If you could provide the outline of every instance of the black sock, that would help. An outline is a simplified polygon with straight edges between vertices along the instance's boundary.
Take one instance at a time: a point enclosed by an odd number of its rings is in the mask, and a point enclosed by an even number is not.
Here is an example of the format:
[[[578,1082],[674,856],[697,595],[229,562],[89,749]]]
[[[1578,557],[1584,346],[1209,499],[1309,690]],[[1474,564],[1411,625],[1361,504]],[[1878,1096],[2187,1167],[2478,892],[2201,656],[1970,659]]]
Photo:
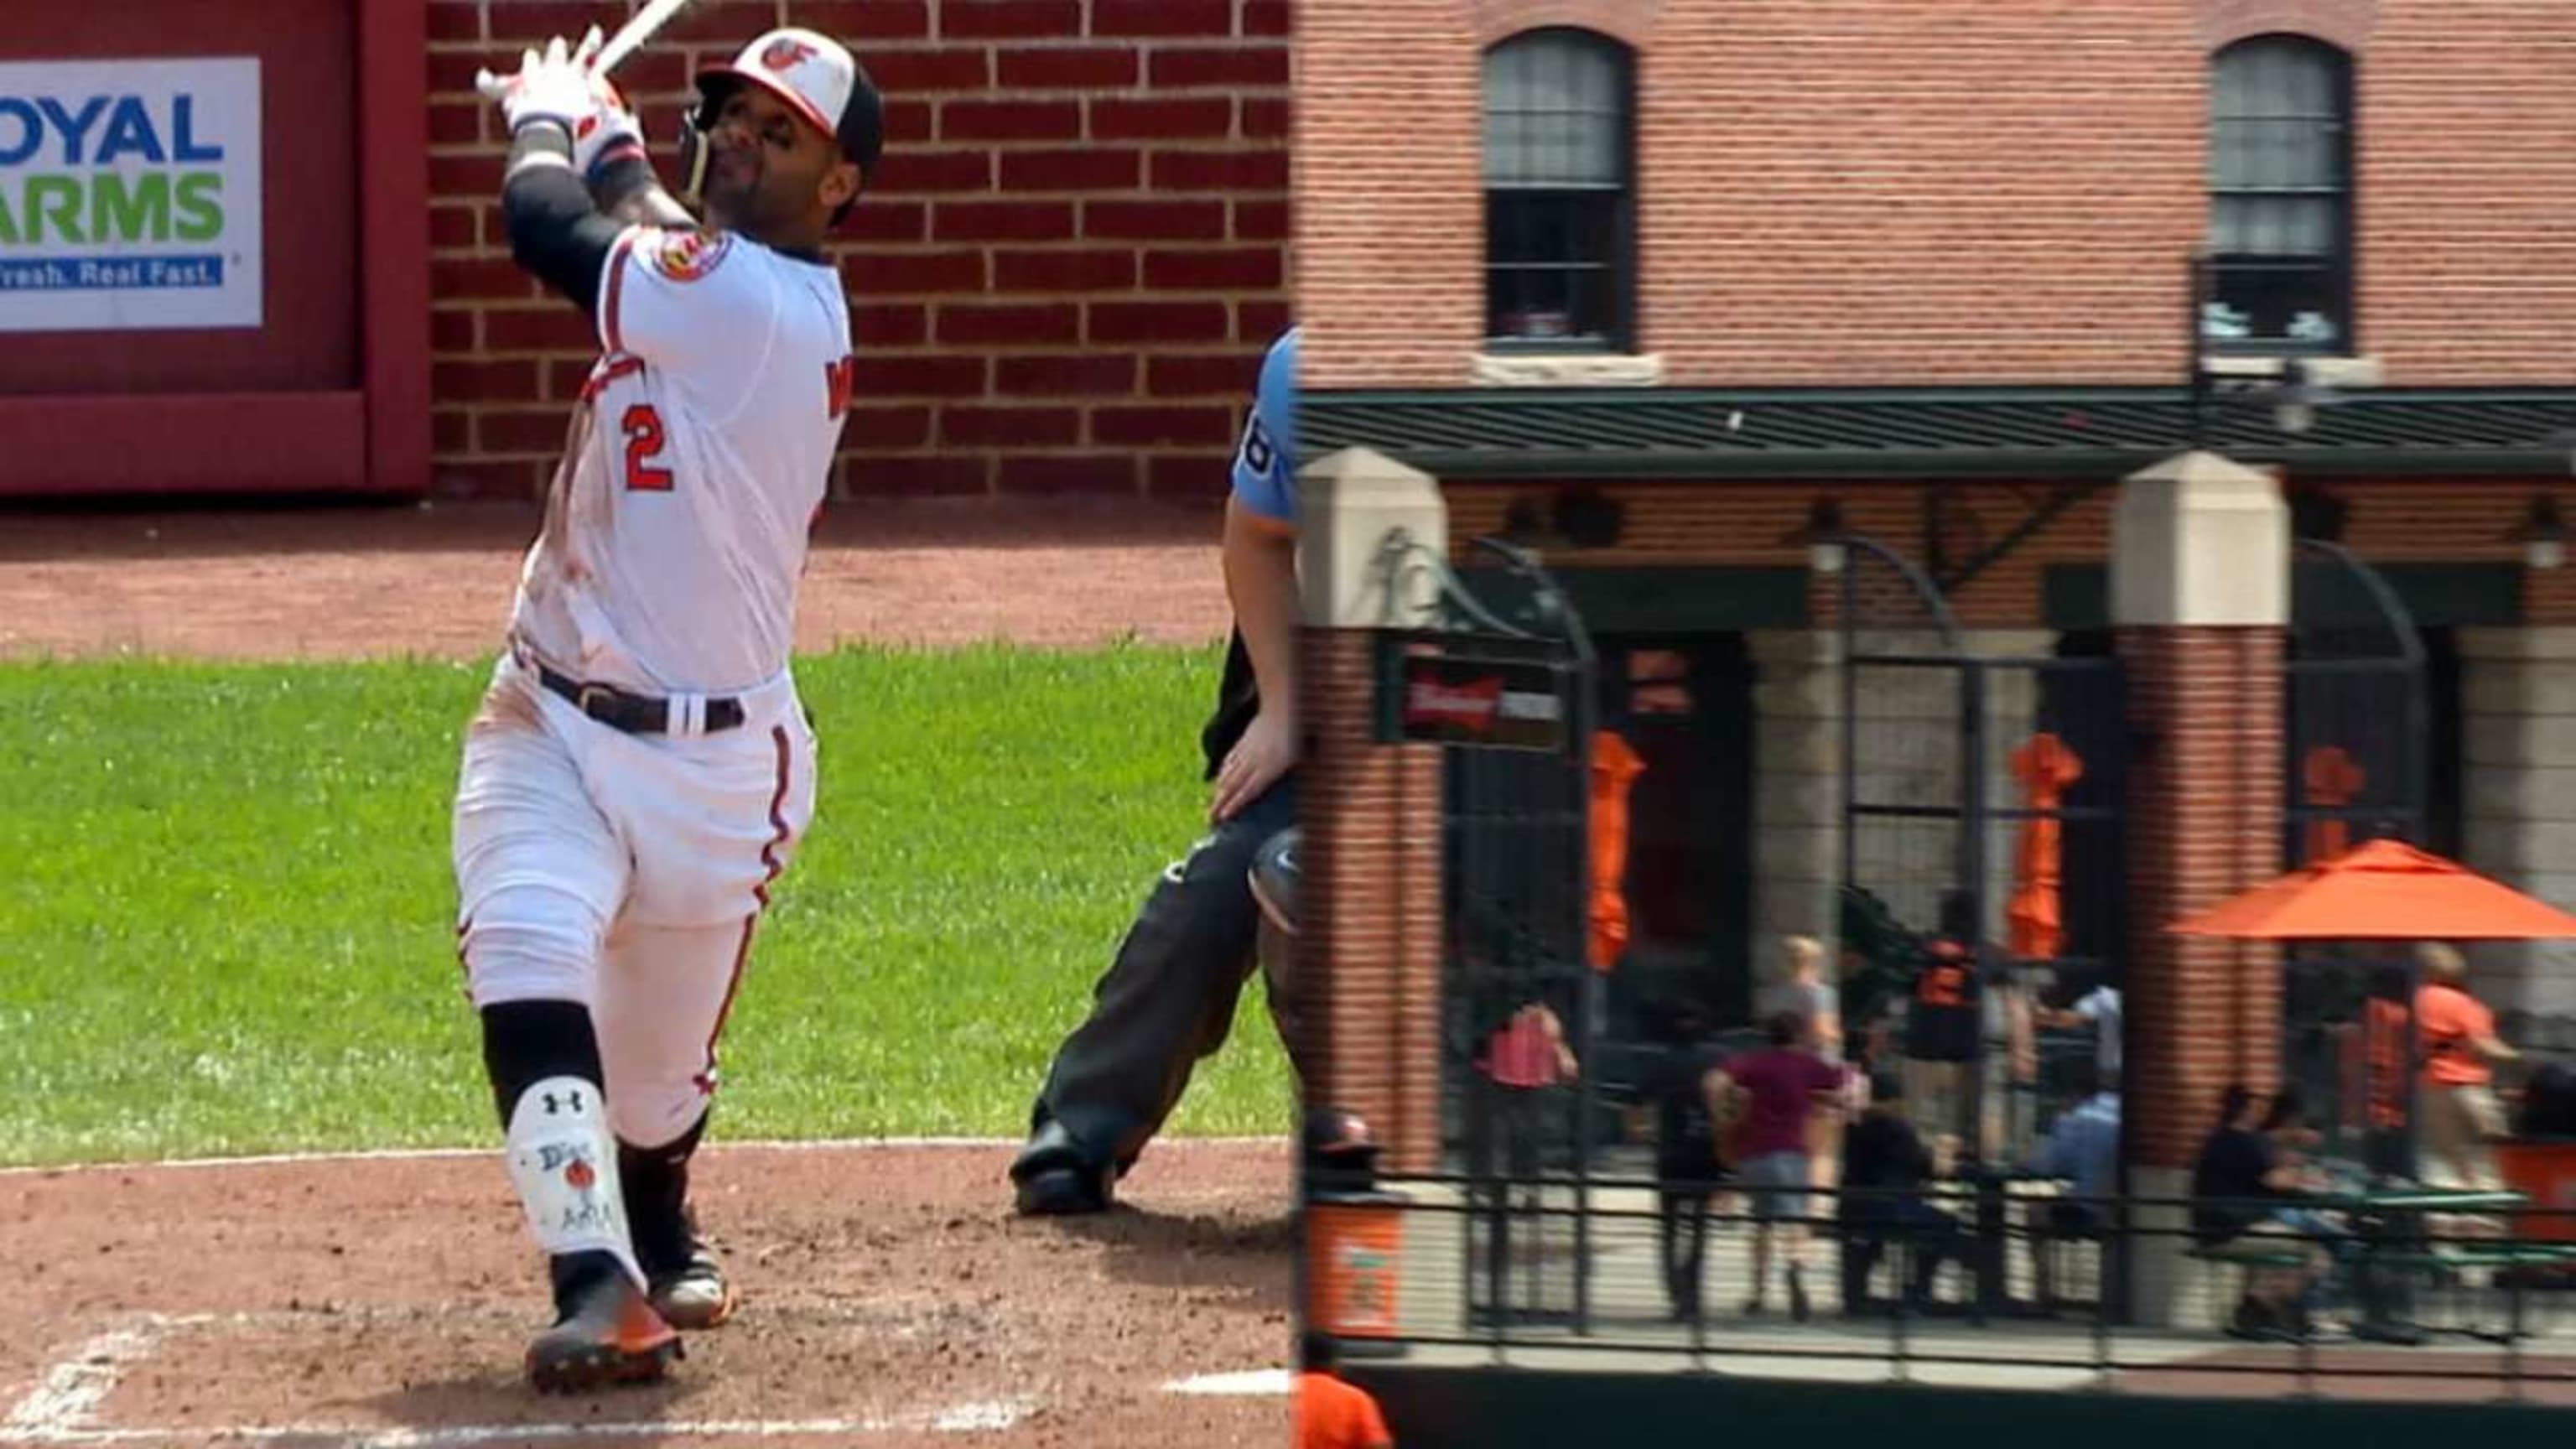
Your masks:
[[[595,1031],[588,1009],[576,1001],[532,1000],[501,1003],[482,1009],[484,1059],[502,1128],[506,1132],[519,1097],[534,1083],[556,1076],[571,1076],[596,1085],[605,1081]]]
[[[621,1141],[618,1146],[620,1179],[635,1250],[648,1275],[671,1272],[685,1265],[690,1247],[687,1213],[688,1164],[704,1133],[708,1117],[702,1114],[687,1132],[668,1144],[644,1150]]]
[[[532,1000],[501,1003],[482,1009],[484,1060],[504,1133],[520,1098],[534,1083],[567,1075],[598,1086],[604,1079],[594,1026],[587,1008],[576,1001]],[[603,1276],[625,1272],[615,1255],[600,1250],[551,1257],[549,1267],[557,1307],[567,1311],[580,1292]]]

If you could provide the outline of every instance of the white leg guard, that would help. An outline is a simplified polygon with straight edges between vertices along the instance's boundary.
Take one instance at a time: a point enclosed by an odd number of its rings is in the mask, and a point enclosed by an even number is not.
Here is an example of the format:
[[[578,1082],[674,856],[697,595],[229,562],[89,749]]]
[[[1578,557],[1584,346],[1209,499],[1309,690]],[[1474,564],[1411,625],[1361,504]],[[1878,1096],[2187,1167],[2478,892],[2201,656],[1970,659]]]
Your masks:
[[[640,1289],[646,1284],[632,1247],[619,1182],[617,1153],[600,1087],[579,1077],[557,1076],[530,1085],[514,1106],[507,1134],[507,1165],[537,1244],[550,1256],[602,1250],[615,1256]]]

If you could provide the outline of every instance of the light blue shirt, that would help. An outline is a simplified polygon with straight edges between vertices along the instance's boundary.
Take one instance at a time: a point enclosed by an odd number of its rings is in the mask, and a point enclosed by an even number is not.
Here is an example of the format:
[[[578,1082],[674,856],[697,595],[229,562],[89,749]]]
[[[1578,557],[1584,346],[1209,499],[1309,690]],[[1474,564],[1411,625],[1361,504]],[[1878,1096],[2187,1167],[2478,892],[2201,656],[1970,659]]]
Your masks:
[[[2098,1094],[2059,1116],[2031,1165],[2039,1172],[2073,1179],[2075,1197],[2104,1198],[2114,1194],[2120,1138],[2120,1098],[2108,1092]]]
[[[1297,521],[1296,473],[1298,465],[1295,437],[1296,359],[1300,328],[1292,327],[1273,342],[1260,371],[1255,398],[1232,466],[1232,493],[1241,504],[1260,517],[1291,524]]]

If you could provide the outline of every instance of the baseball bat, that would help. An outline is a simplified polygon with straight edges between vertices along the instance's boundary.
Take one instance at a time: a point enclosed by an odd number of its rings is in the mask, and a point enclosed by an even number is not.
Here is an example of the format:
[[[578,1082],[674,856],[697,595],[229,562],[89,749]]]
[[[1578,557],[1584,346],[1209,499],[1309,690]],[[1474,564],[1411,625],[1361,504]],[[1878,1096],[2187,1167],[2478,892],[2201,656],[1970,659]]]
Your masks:
[[[594,75],[606,75],[648,41],[678,12],[688,4],[690,0],[651,0],[605,43],[589,65]]]

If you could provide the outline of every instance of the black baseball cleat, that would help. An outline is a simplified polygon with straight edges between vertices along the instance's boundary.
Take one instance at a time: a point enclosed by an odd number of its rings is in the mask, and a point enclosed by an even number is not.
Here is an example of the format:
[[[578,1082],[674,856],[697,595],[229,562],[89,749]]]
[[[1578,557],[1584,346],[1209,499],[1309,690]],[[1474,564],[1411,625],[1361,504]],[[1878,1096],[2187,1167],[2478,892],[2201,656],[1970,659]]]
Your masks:
[[[714,1254],[693,1235],[685,1262],[668,1273],[653,1273],[649,1295],[650,1306],[670,1325],[679,1330],[700,1331],[715,1328],[732,1318],[739,1301]]]
[[[582,1393],[613,1385],[658,1382],[684,1353],[678,1334],[622,1270],[596,1276],[571,1295],[571,1305],[553,1326],[537,1335],[527,1349],[526,1370],[531,1385],[540,1393]]]

